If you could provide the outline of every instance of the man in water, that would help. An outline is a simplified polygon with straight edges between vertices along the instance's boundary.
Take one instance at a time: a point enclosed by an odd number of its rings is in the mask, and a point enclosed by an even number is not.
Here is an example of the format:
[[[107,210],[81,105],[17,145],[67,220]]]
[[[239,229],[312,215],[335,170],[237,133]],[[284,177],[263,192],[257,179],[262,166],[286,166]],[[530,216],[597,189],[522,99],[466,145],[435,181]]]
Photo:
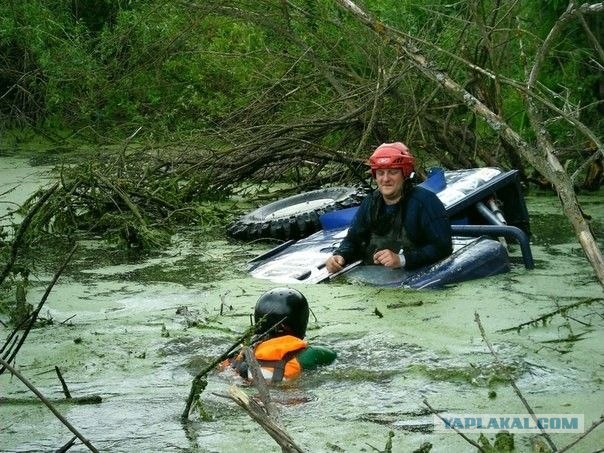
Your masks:
[[[309,309],[308,302],[304,295],[295,289],[287,288],[275,288],[264,293],[257,301],[254,312],[257,339],[254,344],[253,350],[264,378],[274,383],[296,379],[305,371],[312,370],[319,366],[331,364],[336,358],[336,352],[323,346],[311,346],[304,339],[307,327],[309,315]],[[251,377],[244,355],[240,354],[224,362],[223,368],[229,366],[237,371],[239,375],[247,379]]]
[[[347,235],[338,248],[326,262],[326,268],[331,273],[338,272],[349,263],[361,259],[367,264],[383,265],[390,268],[399,268],[412,269],[433,263],[451,254],[452,247],[450,222],[443,204],[433,192],[418,186],[413,185],[410,178],[414,172],[414,158],[402,142],[381,144],[374,152],[368,162],[377,184],[378,188],[364,199],[352,222]]]

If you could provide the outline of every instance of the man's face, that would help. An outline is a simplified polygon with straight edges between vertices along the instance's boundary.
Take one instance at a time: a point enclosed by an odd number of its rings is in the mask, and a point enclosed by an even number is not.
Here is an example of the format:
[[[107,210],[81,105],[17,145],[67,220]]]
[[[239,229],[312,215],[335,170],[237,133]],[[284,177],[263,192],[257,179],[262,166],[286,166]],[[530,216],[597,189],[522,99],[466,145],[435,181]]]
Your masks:
[[[402,170],[398,169],[378,169],[376,172],[376,180],[378,187],[378,189],[386,201],[396,202],[401,197],[404,180]]]

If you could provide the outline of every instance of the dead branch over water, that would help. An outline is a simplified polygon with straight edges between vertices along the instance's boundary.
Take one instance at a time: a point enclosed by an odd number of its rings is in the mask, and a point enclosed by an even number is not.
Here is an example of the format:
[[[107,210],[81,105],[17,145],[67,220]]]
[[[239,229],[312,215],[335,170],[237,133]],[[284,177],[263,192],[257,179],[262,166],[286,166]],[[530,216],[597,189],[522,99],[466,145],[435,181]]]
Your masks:
[[[602,424],[604,423],[604,413],[598,420],[594,421],[590,427],[580,436],[576,439],[564,447],[557,451],[561,453],[569,450],[582,440],[588,435]]]
[[[584,300],[571,304],[563,306],[551,312],[547,313],[529,321],[525,322],[512,327],[499,330],[499,332],[507,332],[514,331],[519,332],[523,328],[529,326],[536,326],[542,324],[544,324],[553,317],[557,315],[561,315],[563,316],[569,311],[575,308],[585,305],[589,305],[593,303],[598,302],[602,303],[604,300],[600,298],[589,298]]]
[[[0,364],[2,364],[3,368],[7,369],[29,388],[51,411],[63,424],[87,446],[90,451],[97,453],[98,451],[91,442],[84,437],[63,415],[59,413],[52,403],[43,395],[20,373],[11,366],[8,362],[1,358],[0,359]]]
[[[478,451],[483,452],[485,451],[479,444],[471,439],[463,433],[458,430],[454,425],[450,427],[461,437],[467,442],[471,445],[478,449]],[[423,399],[423,404],[427,406],[430,412],[446,423],[446,421],[429,403],[427,399]]]
[[[14,360],[21,347],[24,343],[38,316],[51,291],[73,256],[77,248],[76,244],[72,249],[56,272],[53,278],[47,287],[44,294],[35,310],[31,314],[28,319],[28,323],[20,338],[16,336],[18,328],[9,336],[1,350],[4,352],[3,361],[5,360],[10,363]],[[5,353],[4,351],[11,341],[14,336],[15,339]],[[4,372],[6,368],[3,365],[0,369],[0,375]]]
[[[248,366],[252,376],[252,382],[254,386],[258,391],[258,397],[263,404],[259,404],[254,398],[250,397],[236,386],[231,386],[227,395],[218,394],[218,396],[229,398],[235,402],[275,440],[281,448],[283,452],[290,453],[303,453],[303,449],[297,445],[289,433],[283,427],[280,421],[278,412],[271,399],[269,389],[261,370],[261,367],[256,359],[252,348],[244,346],[243,352]]]
[[[255,331],[255,327],[252,326],[242,335],[222,354],[197,374],[193,379],[189,395],[186,402],[184,411],[181,415],[181,421],[186,422],[188,419],[191,408],[194,402],[198,402],[201,394],[207,385],[206,376],[209,372],[213,370],[223,361],[229,357],[244,343],[249,340]]]
[[[60,183],[56,182],[48,189],[43,189],[39,198],[29,211],[23,220],[20,224],[18,229],[12,242],[9,258],[0,274],[0,285],[2,284],[10,272],[16,260],[19,247],[22,246],[23,238],[29,227],[34,217],[42,208],[58,187]]]
[[[514,380],[509,375],[509,381],[514,391],[525,407],[541,431],[547,443],[554,452],[560,452],[567,451],[582,440],[604,422],[604,414],[600,416],[598,420],[594,421],[590,427],[584,433],[564,447],[559,450],[549,435],[541,426],[538,422],[537,418],[532,408],[519,389],[516,385]],[[484,328],[481,322],[479,314],[476,311],[475,316],[475,321],[477,324],[482,338],[498,365],[503,369],[503,364],[486,335]],[[583,304],[586,302],[584,301],[573,305]],[[572,308],[570,307],[565,307],[565,309]]]
[[[316,137],[333,131],[333,127],[353,121],[349,118],[282,126],[266,131],[257,131],[257,135],[237,146],[220,150],[185,146],[156,149],[141,149],[120,153],[108,152],[94,160],[61,169],[60,180],[49,190],[40,190],[25,203],[24,208],[30,210],[27,219],[19,230],[18,240],[13,243],[11,258],[3,270],[3,277],[8,275],[16,258],[16,252],[25,231],[66,236],[83,234],[103,236],[128,248],[150,249],[159,248],[167,244],[174,229],[180,226],[196,224],[211,233],[221,232],[226,220],[236,212],[222,207],[215,201],[226,201],[227,197],[243,187],[255,186],[256,190],[279,180],[287,180],[299,190],[316,188],[324,182],[350,181],[357,167],[362,166],[362,160],[316,144]],[[355,180],[363,180],[360,174]]]
[[[281,425],[278,412],[271,398],[269,388],[262,373],[260,365],[256,359],[252,348],[246,345],[255,330],[254,325],[239,338],[219,357],[197,374],[193,380],[190,394],[184,411],[181,416],[181,421],[186,424],[191,407],[194,401],[200,404],[200,397],[207,384],[206,375],[224,360],[232,356],[235,351],[240,348],[239,353],[244,355],[249,370],[252,375],[252,383],[258,391],[258,396],[262,404],[245,394],[242,390],[235,386],[230,386],[228,394],[215,393],[217,396],[230,399],[235,402],[241,407],[280,445],[283,452],[303,453],[303,451]]]
[[[65,403],[77,405],[94,405],[102,403],[103,401],[101,396],[97,394],[88,395],[59,399],[49,399],[50,402],[55,403],[63,404]],[[0,404],[21,405],[25,405],[35,403],[37,403],[38,399],[16,398],[0,397]]]
[[[538,422],[537,416],[532,408],[517,386],[514,380],[511,376],[508,376],[509,382],[514,391],[525,407],[542,433],[548,444],[553,451],[557,451],[557,448],[550,436],[541,426]],[[504,369],[503,363],[494,349],[487,337],[481,322],[479,314],[475,311],[475,321],[477,324],[481,335],[498,366]]]
[[[272,402],[268,385],[262,373],[261,368],[255,356],[253,349],[247,346],[245,346],[243,350],[246,362],[252,374],[252,381],[255,387],[258,391],[258,395],[263,404],[265,410],[268,416],[278,423],[279,421],[279,414],[273,402]]]
[[[295,442],[288,433],[284,431],[282,427],[267,415],[262,408],[256,401],[249,397],[241,390],[237,387],[233,386],[229,388],[229,394],[225,396],[234,401],[248,413],[252,419],[258,423],[281,447],[284,452],[288,452],[302,453],[304,452]]]

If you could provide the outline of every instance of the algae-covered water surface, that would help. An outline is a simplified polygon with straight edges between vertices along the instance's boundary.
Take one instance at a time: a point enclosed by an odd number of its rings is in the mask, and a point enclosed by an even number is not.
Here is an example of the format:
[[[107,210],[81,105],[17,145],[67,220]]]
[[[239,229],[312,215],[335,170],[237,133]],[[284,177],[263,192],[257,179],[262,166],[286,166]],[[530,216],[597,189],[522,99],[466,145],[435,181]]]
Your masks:
[[[343,279],[328,285],[297,285],[310,301],[312,312],[308,341],[336,349],[339,358],[333,365],[305,374],[300,380],[272,390],[284,427],[305,451],[382,451],[392,430],[392,451],[413,451],[428,441],[436,452],[476,451],[458,435],[434,433],[432,418],[423,401],[440,411],[473,414],[526,414],[526,410],[506,379],[511,375],[535,412],[546,414],[584,414],[586,427],[599,418],[604,409],[604,296],[553,195],[528,196],[534,235],[532,240],[536,266],[531,272],[516,263],[510,273],[434,291],[417,291],[361,286]],[[53,290],[41,315],[52,323],[32,330],[14,365],[46,396],[56,402],[58,410],[101,451],[280,451],[275,442],[234,403],[220,396],[233,384],[244,385],[229,373],[212,373],[202,397],[206,417],[193,413],[188,424],[180,421],[193,376],[223,352],[250,324],[250,314],[259,295],[275,285],[246,276],[245,260],[262,249],[223,241],[203,242],[193,232],[175,237],[172,246],[156,256],[128,262],[99,242],[82,241],[72,263]],[[73,435],[15,378],[6,373],[0,376],[0,451],[52,451],[64,445]],[[584,207],[592,217],[594,229],[602,238],[604,211],[601,193],[583,197]],[[102,403],[79,405],[65,402],[54,368],[59,366],[73,397],[101,395]],[[27,299],[36,305],[53,273],[43,267],[32,277]],[[597,428],[575,451],[592,451],[604,446],[604,428]],[[477,313],[504,366],[498,366],[483,340],[473,317]],[[515,451],[532,451],[536,441],[532,434],[515,434]],[[16,164],[0,166],[4,183],[15,173],[32,174],[33,170]],[[579,434],[552,434],[559,448],[571,442]],[[86,451],[79,441],[70,451]],[[543,316],[545,321],[522,326]],[[572,305],[554,316],[544,316]],[[10,330],[2,325],[3,339]]]

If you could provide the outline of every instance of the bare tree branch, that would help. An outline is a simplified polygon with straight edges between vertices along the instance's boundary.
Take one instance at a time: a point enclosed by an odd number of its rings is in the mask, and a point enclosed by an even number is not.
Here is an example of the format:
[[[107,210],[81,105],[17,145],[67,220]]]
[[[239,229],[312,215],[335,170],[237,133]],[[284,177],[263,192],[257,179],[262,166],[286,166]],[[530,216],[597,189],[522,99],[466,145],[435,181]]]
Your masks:
[[[538,427],[552,450],[557,452],[557,448],[553,441],[547,432],[542,428],[534,411],[522,394],[516,384],[513,378],[509,375],[509,381],[514,391],[521,401],[531,416]],[[504,365],[488,339],[485,331],[483,327],[478,313],[475,311],[475,321],[477,324],[480,331],[481,335],[493,357],[495,358],[496,362],[501,369],[504,369]]]
[[[481,452],[485,453],[485,450],[476,442],[471,439],[463,433],[456,428],[456,427],[451,425],[451,428],[467,442],[476,448]],[[444,422],[446,423],[446,420],[428,403],[427,398],[423,400],[424,405],[426,405],[430,411]]]
[[[53,278],[47,287],[41,299],[36,308],[29,317],[29,321],[23,334],[16,345],[13,343],[14,347],[10,347],[4,354],[3,359],[11,363],[15,358],[20,349],[24,343],[42,308],[54,286],[70,261],[77,248],[77,244],[73,246],[73,247],[53,277]],[[0,375],[4,372],[5,368],[4,366],[0,368]]]
[[[0,364],[7,369],[29,388],[51,411],[63,424],[87,446],[89,450],[95,453],[98,453],[98,451],[74,426],[61,414],[58,411],[50,401],[23,376],[20,372],[15,369],[6,361],[2,358],[0,358]]]
[[[562,453],[569,450],[582,440],[588,435],[595,429],[603,423],[604,423],[604,415],[601,415],[599,419],[593,422],[591,426],[580,436],[572,442],[567,445],[559,450],[558,453]]]
[[[579,20],[595,50],[596,50],[599,56],[600,60],[600,64],[604,64],[604,50],[600,42],[595,36],[584,18],[583,14],[579,13],[577,15]]]

